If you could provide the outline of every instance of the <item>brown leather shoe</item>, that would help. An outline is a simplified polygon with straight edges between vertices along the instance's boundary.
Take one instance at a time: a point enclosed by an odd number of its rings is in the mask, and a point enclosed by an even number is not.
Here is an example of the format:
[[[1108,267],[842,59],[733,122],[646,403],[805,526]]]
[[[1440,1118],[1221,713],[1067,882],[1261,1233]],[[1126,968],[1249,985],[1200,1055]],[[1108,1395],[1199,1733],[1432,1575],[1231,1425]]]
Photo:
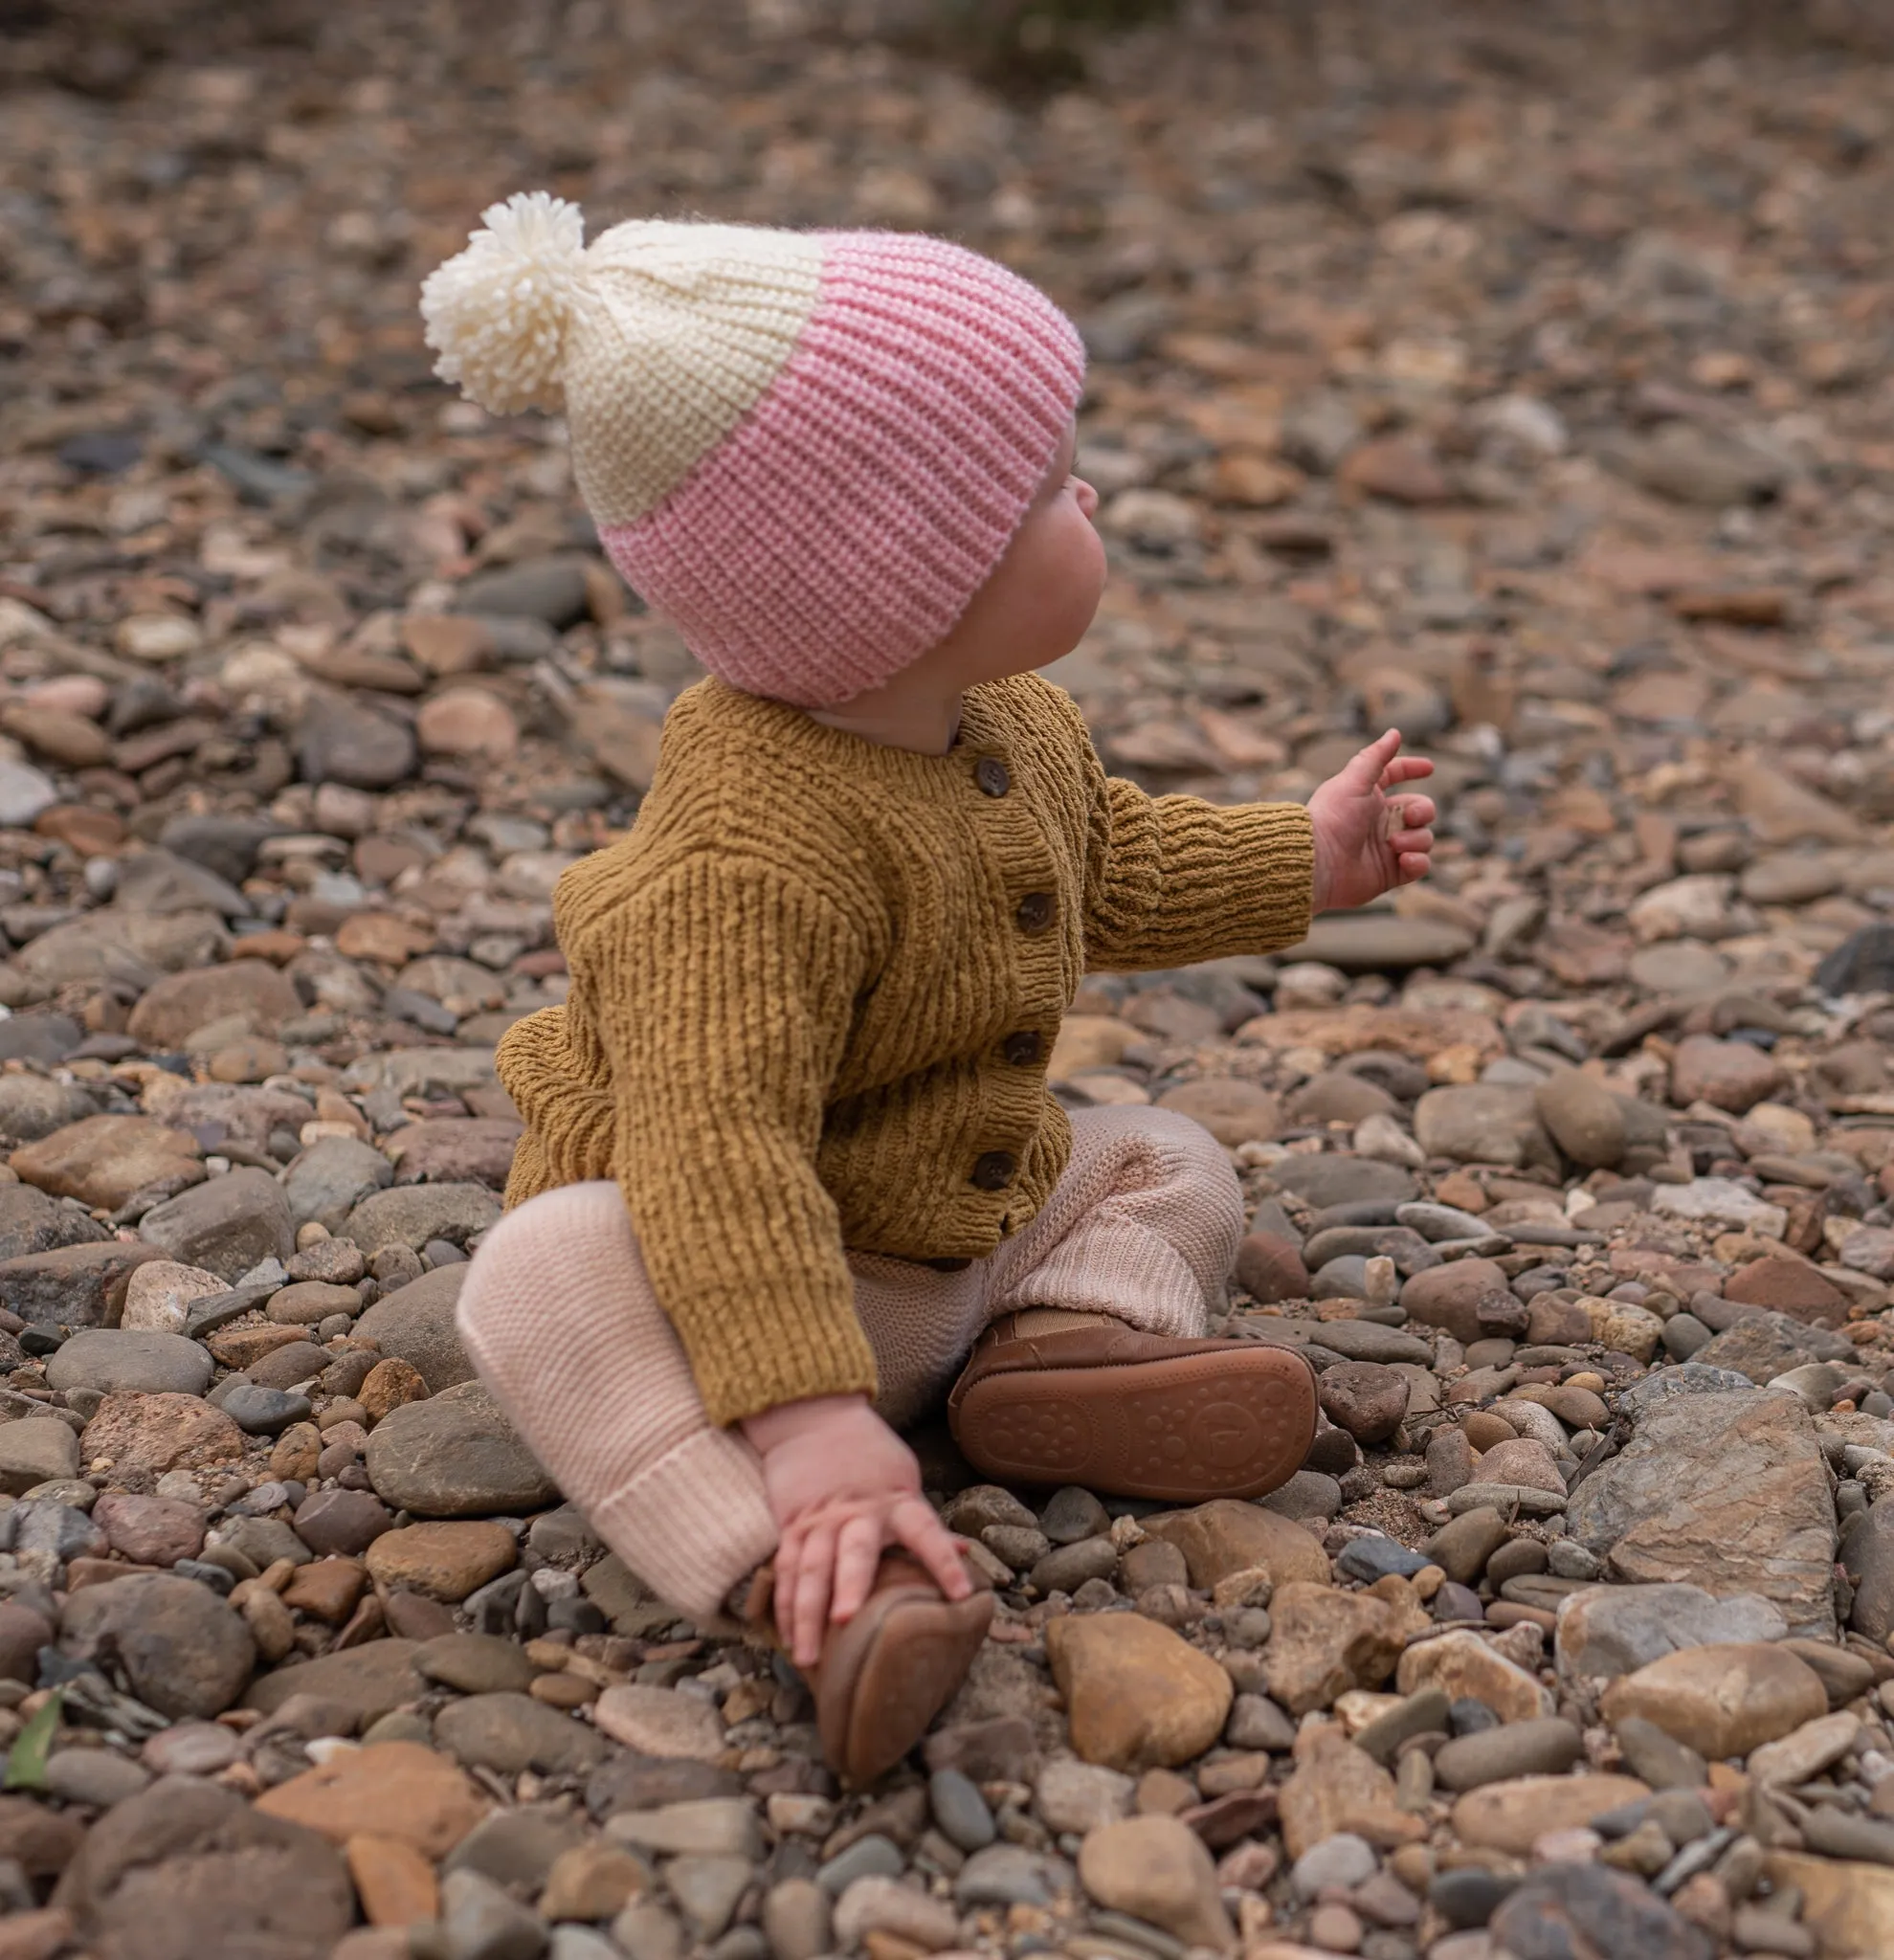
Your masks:
[[[965,1680],[991,1622],[994,1600],[983,1575],[969,1570],[976,1590],[963,1601],[947,1601],[930,1576],[903,1552],[884,1552],[870,1596],[851,1620],[827,1632],[820,1659],[806,1677],[815,1704],[818,1733],[829,1767],[848,1785],[858,1787],[875,1781],[911,1749]],[[742,1613],[753,1637],[776,1644],[770,1616],[773,1568],[765,1565],[752,1582]]]
[[[829,1631],[818,1664],[809,1675],[825,1758],[843,1782],[858,1787],[874,1781],[906,1755],[963,1682],[987,1635],[993,1608],[992,1594],[976,1573],[974,1592],[961,1601],[948,1601],[926,1572],[902,1553],[884,1553],[874,1589],[853,1619]]]
[[[1256,1498],[1279,1487],[1302,1466],[1315,1434],[1317,1404],[1314,1371],[1303,1356],[1246,1340],[1173,1339],[1140,1333],[1114,1322],[1025,1337],[1011,1315],[983,1335],[948,1401],[950,1430],[969,1462],[994,1481],[1080,1485],[1096,1493],[1190,1503],[1223,1497]]]

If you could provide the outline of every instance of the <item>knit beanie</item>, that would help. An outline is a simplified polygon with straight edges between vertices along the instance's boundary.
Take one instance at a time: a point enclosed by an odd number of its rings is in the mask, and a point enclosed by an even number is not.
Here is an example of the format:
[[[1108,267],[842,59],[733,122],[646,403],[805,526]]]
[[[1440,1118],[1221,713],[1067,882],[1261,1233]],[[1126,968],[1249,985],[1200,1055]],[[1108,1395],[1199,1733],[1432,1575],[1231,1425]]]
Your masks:
[[[420,291],[427,341],[439,354],[436,371],[494,413],[565,407],[577,484],[611,559],[638,592],[670,614],[702,664],[739,689],[809,707],[836,705],[886,680],[945,636],[998,562],[1050,465],[1081,395],[1084,354],[1074,325],[1036,289],[992,261],[946,240],[888,232],[802,232],[710,223],[635,220],[611,228],[586,247],[579,209],[540,191],[489,207],[466,250],[433,272]]]

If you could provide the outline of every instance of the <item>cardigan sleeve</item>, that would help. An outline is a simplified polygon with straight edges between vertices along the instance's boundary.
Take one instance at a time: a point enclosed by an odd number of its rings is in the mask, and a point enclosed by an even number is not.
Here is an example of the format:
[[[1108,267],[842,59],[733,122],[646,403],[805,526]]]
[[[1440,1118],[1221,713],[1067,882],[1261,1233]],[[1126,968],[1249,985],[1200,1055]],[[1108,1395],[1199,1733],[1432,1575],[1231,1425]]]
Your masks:
[[[1313,886],[1313,842],[1309,813],[1299,804],[1215,805],[1181,794],[1153,797],[1127,780],[1104,776],[1100,768],[1094,784],[1086,868],[1084,938],[1087,963],[1094,970],[1151,970],[1237,954],[1261,954],[1300,943],[1310,929]]]
[[[657,1297],[676,1329],[711,1420],[722,1426],[782,1403],[828,1393],[877,1392],[875,1358],[857,1317],[836,1205],[818,1178],[815,1160],[825,1106],[865,973],[860,935],[829,901],[769,863],[706,851],[675,863],[595,927],[584,955],[596,979],[600,1038],[609,1063],[616,1123],[614,1167]]]

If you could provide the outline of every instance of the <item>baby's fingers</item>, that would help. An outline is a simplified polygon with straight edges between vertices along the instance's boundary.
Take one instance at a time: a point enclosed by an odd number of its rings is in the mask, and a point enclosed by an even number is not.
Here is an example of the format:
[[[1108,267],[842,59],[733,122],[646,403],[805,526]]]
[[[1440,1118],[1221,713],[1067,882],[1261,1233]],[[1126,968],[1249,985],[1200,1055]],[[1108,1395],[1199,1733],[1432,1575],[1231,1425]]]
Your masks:
[[[836,1561],[836,1536],[835,1525],[824,1522],[812,1526],[803,1542],[787,1628],[792,1662],[799,1668],[808,1668],[819,1660]]]
[[[1388,762],[1379,778],[1379,787],[1386,790],[1406,782],[1424,778],[1434,773],[1436,765],[1425,757],[1397,755]]]
[[[968,1596],[972,1589],[956,1542],[924,1499],[910,1496],[896,1506],[888,1521],[894,1536],[915,1555],[947,1598],[957,1600]]]
[[[837,1540],[833,1595],[829,1612],[830,1620],[838,1624],[852,1618],[869,1596],[880,1563],[884,1534],[880,1519],[874,1515],[857,1515],[844,1524]]]

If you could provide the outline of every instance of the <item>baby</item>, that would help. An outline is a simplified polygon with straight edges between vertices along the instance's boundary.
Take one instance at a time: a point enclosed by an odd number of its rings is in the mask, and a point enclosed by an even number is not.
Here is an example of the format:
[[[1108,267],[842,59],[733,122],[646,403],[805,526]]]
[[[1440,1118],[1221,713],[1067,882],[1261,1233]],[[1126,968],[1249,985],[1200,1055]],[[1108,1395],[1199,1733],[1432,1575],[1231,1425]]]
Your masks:
[[[1074,327],[1036,289],[967,249],[924,236],[632,221],[584,246],[576,209],[538,193],[510,199],[422,289],[439,372],[495,412],[565,406],[578,484],[613,563],[680,631],[710,677],[678,699],[633,833],[567,871],[554,901],[570,997],[510,1029],[498,1066],[525,1122],[501,1219],[475,1258],[458,1307],[466,1349],[526,1440],[604,1540],[665,1600],[702,1619],[742,1600],[807,1675],[830,1764],[858,1783],[901,1759],[965,1677],[992,1606],[928,1503],[900,1429],[945,1399],[960,1450],[987,1478],[1185,1503],[1269,1492],[1302,1465],[1317,1418],[1311,1370],[1280,1348],[1207,1338],[1245,1220],[1228,1152],[1182,1114],[1142,1106],[1063,1110],[1045,1080],[1059,1023],[1086,971],[1152,969],[1295,945],[1322,907],[1357,905],[1427,871],[1435,805],[1399,788],[1432,772],[1389,732],[1300,805],[1215,806],[1106,777],[1073,702],[1035,673],[1074,648],[1094,616],[1105,572],[1092,489],[1072,473],[1084,357]]]

